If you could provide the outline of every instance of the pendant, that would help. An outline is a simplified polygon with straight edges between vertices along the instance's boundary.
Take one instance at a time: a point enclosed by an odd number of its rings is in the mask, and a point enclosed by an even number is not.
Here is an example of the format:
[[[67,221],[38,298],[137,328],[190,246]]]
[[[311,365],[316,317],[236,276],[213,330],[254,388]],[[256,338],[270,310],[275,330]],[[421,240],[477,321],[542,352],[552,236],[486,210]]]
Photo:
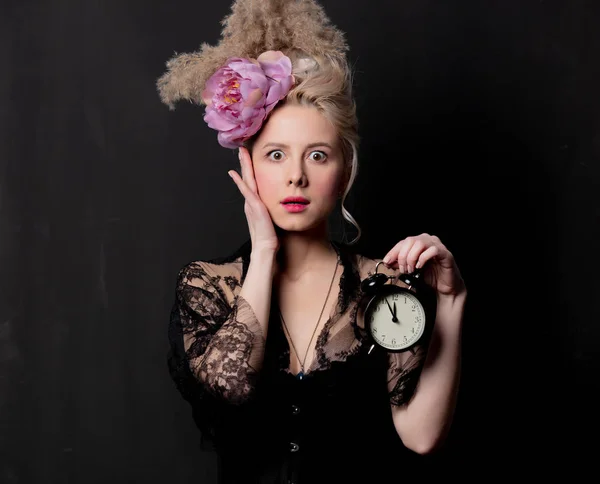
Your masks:
[[[296,376],[297,379],[299,380],[303,380],[304,376],[304,375],[303,371],[300,371]]]

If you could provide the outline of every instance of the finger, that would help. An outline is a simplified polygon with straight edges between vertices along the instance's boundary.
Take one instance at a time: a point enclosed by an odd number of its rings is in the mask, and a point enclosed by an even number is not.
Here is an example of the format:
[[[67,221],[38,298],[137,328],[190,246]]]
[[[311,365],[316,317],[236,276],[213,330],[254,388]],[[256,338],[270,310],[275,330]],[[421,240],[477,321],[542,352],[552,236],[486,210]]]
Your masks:
[[[242,170],[243,179],[250,189],[255,193],[257,193],[257,187],[253,169],[252,161],[250,155],[248,151],[245,147],[240,147],[238,151]]]
[[[228,173],[235,183],[247,202],[251,201],[255,195],[242,178],[235,170],[229,170]]]
[[[407,257],[412,248],[416,241],[416,237],[408,237],[403,240],[399,247],[396,257],[398,268],[401,273],[408,273],[407,262]]]
[[[405,241],[406,240],[403,240],[399,242],[384,256],[383,261],[387,266],[394,267],[397,263],[397,258],[401,247]]]
[[[436,245],[431,246],[421,253],[419,256],[415,266],[418,269],[424,266],[427,261],[435,257],[440,253],[440,249]]]
[[[231,169],[228,173],[232,178],[245,198],[244,211],[247,217],[253,218],[256,216],[264,216],[266,209],[260,198],[248,186],[238,173]]]
[[[242,180],[246,183],[247,175],[246,177],[246,172],[245,161],[242,155],[242,151],[241,148],[238,148],[238,158],[240,165],[240,175]]]
[[[384,259],[390,262],[385,263],[391,268],[400,270],[403,274],[405,271],[405,264],[406,254],[413,242],[407,238],[401,241],[388,253]]]
[[[415,267],[420,255],[424,252],[427,247],[425,243],[420,239],[416,239],[406,254],[405,264],[407,273],[411,273],[414,271]]]

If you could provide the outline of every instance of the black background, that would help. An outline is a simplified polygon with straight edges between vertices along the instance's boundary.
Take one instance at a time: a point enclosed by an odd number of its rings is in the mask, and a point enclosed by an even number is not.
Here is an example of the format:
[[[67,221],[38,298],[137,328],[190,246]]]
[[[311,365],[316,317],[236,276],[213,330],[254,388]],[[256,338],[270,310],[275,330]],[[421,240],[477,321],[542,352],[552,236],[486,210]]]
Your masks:
[[[191,414],[168,377],[166,329],[177,270],[190,260],[225,255],[248,238],[241,195],[226,173],[237,166],[237,155],[220,147],[202,119],[201,107],[183,103],[172,113],[160,102],[154,85],[173,53],[195,51],[203,41],[216,43],[229,2],[66,1],[2,2],[0,9],[0,407],[0,483],[214,483],[214,458],[200,453]],[[465,321],[463,386],[448,450],[426,461],[445,477],[556,476],[559,470],[581,471],[596,442],[593,391],[597,389],[598,364],[592,361],[599,332],[598,292],[600,113],[600,3],[593,1],[359,1],[323,0],[330,19],[347,34],[355,76],[361,135],[360,174],[347,206],[364,230],[358,249],[379,258],[400,239],[423,232],[437,234],[456,257],[470,292]]]

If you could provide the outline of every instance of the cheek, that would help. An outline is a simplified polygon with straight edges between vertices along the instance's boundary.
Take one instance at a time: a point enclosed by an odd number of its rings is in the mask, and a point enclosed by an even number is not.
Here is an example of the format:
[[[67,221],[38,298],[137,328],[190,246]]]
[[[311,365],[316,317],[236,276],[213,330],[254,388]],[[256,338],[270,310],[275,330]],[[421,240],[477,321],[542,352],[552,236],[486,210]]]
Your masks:
[[[263,171],[259,169],[255,169],[255,179],[259,195],[264,202],[268,201],[274,197],[276,197],[274,187],[279,186],[277,185],[276,174],[272,171]]]
[[[315,180],[313,187],[313,191],[318,194],[322,198],[329,198],[336,199],[339,191],[341,187],[340,174],[336,172],[331,174],[330,176],[324,177],[320,179]]]

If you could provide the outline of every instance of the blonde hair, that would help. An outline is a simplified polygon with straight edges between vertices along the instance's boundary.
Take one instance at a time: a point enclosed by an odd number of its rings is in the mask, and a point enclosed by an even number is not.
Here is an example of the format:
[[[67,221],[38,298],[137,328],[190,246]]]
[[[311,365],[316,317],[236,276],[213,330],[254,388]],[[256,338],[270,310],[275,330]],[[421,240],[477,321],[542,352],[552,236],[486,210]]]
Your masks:
[[[156,82],[161,101],[173,109],[176,101],[185,100],[201,105],[204,86],[209,77],[231,57],[256,58],[263,52],[271,50],[280,51],[292,59],[295,84],[281,104],[290,103],[314,106],[335,126],[340,136],[346,168],[345,172],[347,181],[342,198],[342,217],[358,230],[358,235],[350,244],[356,243],[361,235],[361,230],[356,221],[343,205],[358,173],[358,147],[359,141],[355,105],[352,94],[352,78],[346,57],[348,49],[344,33],[332,24],[321,6],[314,0],[235,0],[231,7],[231,13],[223,19],[222,39],[214,46],[203,43],[197,52],[176,54],[166,62],[167,70]]]

